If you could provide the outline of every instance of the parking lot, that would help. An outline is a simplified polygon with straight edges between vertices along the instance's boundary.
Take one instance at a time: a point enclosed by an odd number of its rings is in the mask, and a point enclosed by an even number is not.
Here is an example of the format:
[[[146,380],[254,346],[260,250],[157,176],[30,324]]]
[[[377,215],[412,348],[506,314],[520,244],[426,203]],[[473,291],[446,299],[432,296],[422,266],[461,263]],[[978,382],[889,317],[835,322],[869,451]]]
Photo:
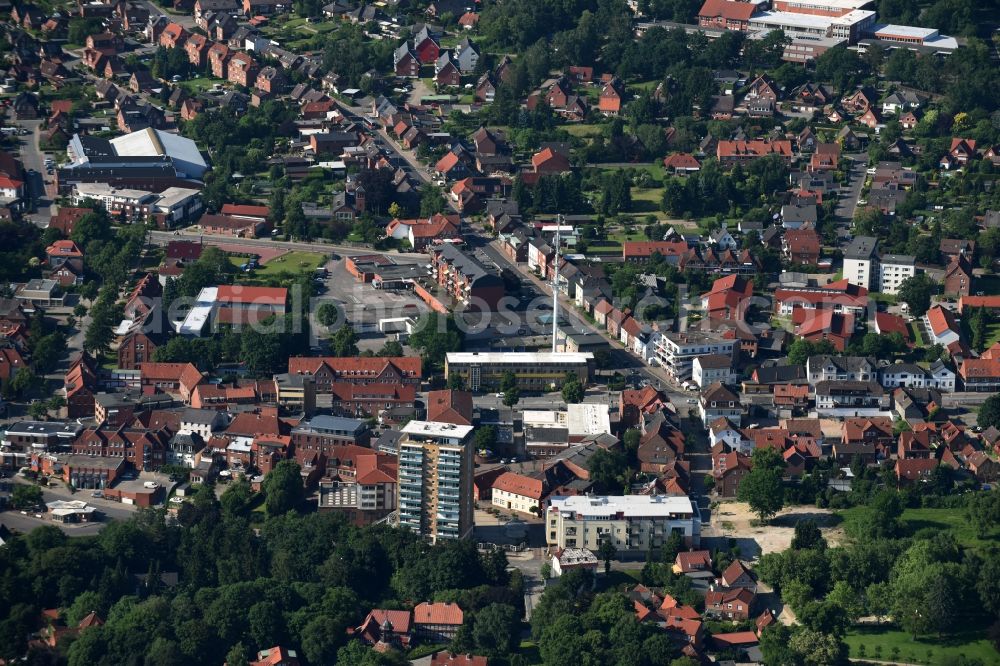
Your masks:
[[[360,340],[358,344],[360,349],[378,350],[391,337],[378,331],[378,322],[383,319],[412,318],[416,319],[430,311],[429,307],[410,291],[400,290],[376,289],[369,283],[358,282],[346,269],[344,259],[327,262],[328,276],[324,283],[326,290],[318,298],[312,309],[314,313],[322,302],[331,302],[335,304],[349,323],[353,325]]]

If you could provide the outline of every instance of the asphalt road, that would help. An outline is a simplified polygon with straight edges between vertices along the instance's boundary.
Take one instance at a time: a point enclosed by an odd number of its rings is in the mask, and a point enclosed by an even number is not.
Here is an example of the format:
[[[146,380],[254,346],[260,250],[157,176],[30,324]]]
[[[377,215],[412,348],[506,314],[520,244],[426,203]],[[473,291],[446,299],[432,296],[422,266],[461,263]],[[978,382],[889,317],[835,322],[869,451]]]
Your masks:
[[[26,189],[26,196],[36,202],[37,210],[26,215],[27,219],[38,226],[43,228],[47,226],[51,215],[51,209],[55,187],[46,183],[47,177],[44,164],[45,154],[40,147],[40,128],[43,121],[39,120],[23,120],[12,124],[29,130],[30,134],[21,137],[20,156],[25,171]]]
[[[379,147],[389,151],[394,157],[394,162],[397,166],[401,166],[409,172],[416,175],[423,183],[432,182],[432,175],[428,167],[424,165],[418,160],[414,151],[404,150],[389,136],[385,128],[380,126],[376,133],[376,140]],[[339,108],[347,118],[360,123],[368,116],[370,110],[364,107],[356,106],[348,106],[338,101]]]
[[[846,192],[842,192],[835,210],[835,215],[839,226],[850,228],[866,178],[867,158],[867,153],[851,153],[843,156],[853,162],[850,173],[850,189]]]
[[[68,535],[73,537],[92,536],[101,531],[108,522],[115,520],[128,520],[135,512],[135,508],[112,501],[91,497],[91,491],[82,490],[72,494],[65,486],[61,485],[42,488],[43,503],[59,500],[82,500],[95,507],[103,514],[102,520],[90,523],[64,524],[44,518],[36,518],[34,513],[23,514],[19,511],[11,510],[0,512],[0,523],[17,532],[26,533],[45,525],[53,525],[58,527]],[[23,479],[15,478],[15,483],[26,483]]]
[[[368,247],[364,247],[330,244],[319,242],[295,241],[281,241],[262,238],[257,239],[199,233],[197,228],[192,227],[175,232],[157,231],[151,231],[151,241],[154,245],[163,246],[174,240],[200,240],[207,244],[237,244],[252,247],[276,247],[294,251],[299,251],[321,253],[329,253],[333,252],[346,255],[368,254],[376,251]],[[427,255],[420,253],[409,253],[395,252],[391,254],[405,259],[427,261]]]

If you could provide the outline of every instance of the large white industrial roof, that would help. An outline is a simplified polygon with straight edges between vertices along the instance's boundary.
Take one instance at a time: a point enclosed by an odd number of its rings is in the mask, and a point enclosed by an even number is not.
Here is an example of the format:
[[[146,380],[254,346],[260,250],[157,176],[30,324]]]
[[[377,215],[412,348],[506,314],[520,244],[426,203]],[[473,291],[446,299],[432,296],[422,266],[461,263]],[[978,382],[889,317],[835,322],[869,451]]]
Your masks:
[[[178,135],[150,128],[146,128],[111,140],[110,142],[119,156],[137,157],[142,156],[167,156],[177,160],[207,169],[207,165],[203,158],[194,141]]]

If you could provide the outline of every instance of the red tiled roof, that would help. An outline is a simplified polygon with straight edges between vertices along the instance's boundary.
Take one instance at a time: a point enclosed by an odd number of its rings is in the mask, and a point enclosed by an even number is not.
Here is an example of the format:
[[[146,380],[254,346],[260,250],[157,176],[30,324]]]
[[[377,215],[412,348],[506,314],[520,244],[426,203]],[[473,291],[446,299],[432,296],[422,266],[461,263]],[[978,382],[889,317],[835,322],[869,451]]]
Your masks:
[[[795,334],[804,337],[822,334],[827,334],[843,338],[850,338],[854,330],[854,316],[850,314],[839,314],[830,309],[806,310],[798,307],[795,311],[794,319],[801,319],[801,323],[795,329]]]
[[[397,478],[397,464],[393,457],[373,452],[367,455],[360,455],[355,458],[356,482],[360,485],[371,485],[381,483],[395,483]]]
[[[928,459],[905,459],[897,460],[895,468],[897,478],[914,481],[925,477],[938,466],[939,462],[935,457]]]
[[[24,185],[23,181],[11,178],[5,175],[0,175],[0,188],[5,189],[18,189]]]
[[[675,563],[681,573],[684,573],[711,569],[711,553],[706,550],[683,552],[677,554]]]
[[[512,472],[505,472],[496,479],[492,485],[493,490],[497,490],[517,495],[531,498],[540,501],[544,495],[544,485],[541,479],[537,479]]]
[[[262,218],[266,220],[270,214],[270,210],[268,206],[229,204],[224,204],[220,213],[240,217]]]
[[[253,412],[242,412],[236,416],[226,429],[226,434],[232,436],[282,435],[282,423],[276,412],[257,413]]]
[[[750,141],[719,141],[717,145],[717,158],[734,157],[742,155],[761,156],[775,154],[790,158],[792,154],[791,140],[783,140],[769,141],[763,140],[754,140]]]
[[[651,256],[656,252],[664,256],[678,256],[685,253],[688,249],[687,243],[683,241],[626,241],[623,245],[623,257],[640,257],[647,258]]]
[[[262,650],[257,653],[258,659],[250,662],[250,666],[277,666],[285,664],[298,664],[296,653],[281,646],[277,646],[266,650]]]
[[[722,604],[726,604],[738,601],[743,602],[745,610],[749,613],[749,608],[756,595],[751,590],[744,588],[736,588],[734,589],[727,589],[711,590],[706,593],[705,600],[706,609]]]
[[[905,340],[909,340],[909,330],[905,321],[901,316],[885,312],[877,312],[875,315],[875,321],[877,332],[881,335],[887,335],[895,332],[901,334]]]
[[[1000,309],[1000,295],[987,295],[983,296],[964,296],[959,299],[959,311],[964,312],[966,308],[973,308],[984,307],[988,309]]]
[[[472,425],[473,406],[471,393],[465,391],[449,390],[430,391],[427,396],[427,421],[433,421],[451,423],[459,425]]]
[[[713,634],[712,639],[719,644],[728,647],[754,645],[758,643],[758,637],[753,631],[743,631],[741,632],[736,632],[720,634]]]
[[[940,336],[949,331],[959,332],[959,329],[952,313],[941,306],[935,306],[927,311],[927,316],[933,335]]]
[[[369,399],[374,400],[395,400],[405,402],[414,402],[416,391],[416,387],[411,384],[401,385],[382,383],[365,384],[361,385],[348,382],[335,382],[330,384],[330,389],[334,401],[346,402]]]
[[[148,380],[175,381],[179,381],[192,370],[200,375],[194,365],[189,363],[163,363],[147,362],[140,364],[140,371],[142,379]]]
[[[891,437],[893,433],[892,420],[887,417],[853,417],[845,420],[843,424],[843,435],[846,440],[851,441],[855,441],[863,439],[865,431],[873,428],[879,431],[881,437]]]
[[[996,358],[970,358],[963,361],[960,368],[960,374],[966,381],[970,379],[990,379],[1000,377],[1000,359]]]
[[[688,153],[675,153],[665,158],[663,163],[666,168],[681,169],[700,169],[700,163],[695,157]]]
[[[757,5],[749,2],[739,2],[732,0],[706,0],[698,14],[699,17],[708,19],[721,18],[729,20],[744,21],[749,21],[755,13],[757,9]]]
[[[441,173],[447,173],[459,163],[459,158],[457,154],[453,152],[449,152],[441,158],[439,160],[435,165],[434,170]]]
[[[451,625],[455,626],[463,624],[464,619],[464,614],[461,608],[455,603],[447,603],[443,602],[431,603],[424,602],[417,605],[413,610],[413,618],[414,624],[444,625]]]
[[[743,575],[749,573],[748,569],[744,566],[740,560],[736,559],[724,570],[720,577],[724,585],[731,586]]]
[[[64,257],[81,257],[84,255],[73,240],[57,240],[46,248],[46,255],[56,255]]]
[[[242,286],[238,285],[219,285],[217,293],[217,302],[222,303],[231,303],[261,305],[271,305],[284,306],[287,300],[287,288]]]
[[[568,170],[570,166],[568,158],[564,155],[555,151],[550,147],[542,150],[532,156],[531,161],[533,167],[536,171],[542,166],[550,164],[555,164],[560,170]]]

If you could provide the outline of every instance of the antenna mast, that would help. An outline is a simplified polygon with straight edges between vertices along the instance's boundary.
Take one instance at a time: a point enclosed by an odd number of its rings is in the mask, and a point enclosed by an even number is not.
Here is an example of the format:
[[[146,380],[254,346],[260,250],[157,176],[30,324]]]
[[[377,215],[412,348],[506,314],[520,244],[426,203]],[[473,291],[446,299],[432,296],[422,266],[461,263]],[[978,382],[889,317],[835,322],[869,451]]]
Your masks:
[[[562,214],[558,214],[556,222],[557,222],[555,237],[555,262],[554,266],[552,287],[553,301],[552,315],[553,319],[552,324],[552,353],[557,353],[558,331],[558,293],[560,262],[559,264],[560,254]]]

